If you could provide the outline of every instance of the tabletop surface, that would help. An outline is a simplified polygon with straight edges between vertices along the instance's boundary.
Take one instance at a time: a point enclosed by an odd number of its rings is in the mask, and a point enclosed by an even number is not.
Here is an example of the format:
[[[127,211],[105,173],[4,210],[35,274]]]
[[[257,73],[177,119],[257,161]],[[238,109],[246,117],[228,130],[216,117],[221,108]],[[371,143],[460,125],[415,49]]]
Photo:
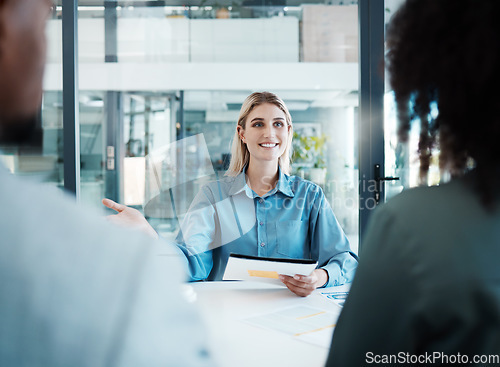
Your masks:
[[[319,293],[323,290],[346,290],[346,288],[338,287],[317,290],[308,297],[298,297],[283,286],[255,282],[239,281],[220,281],[191,283],[185,285],[184,291],[186,296],[197,305],[208,330],[209,343],[217,363],[221,367],[271,366],[304,367],[317,367],[325,365],[333,328],[342,309],[334,302]]]

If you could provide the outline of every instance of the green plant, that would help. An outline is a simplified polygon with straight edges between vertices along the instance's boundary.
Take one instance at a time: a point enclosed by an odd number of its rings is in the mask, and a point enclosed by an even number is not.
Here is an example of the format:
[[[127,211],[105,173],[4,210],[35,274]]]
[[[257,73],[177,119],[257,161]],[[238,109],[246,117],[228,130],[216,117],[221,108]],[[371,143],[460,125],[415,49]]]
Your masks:
[[[292,161],[299,164],[308,165],[314,168],[326,168],[325,153],[327,137],[324,133],[320,136],[304,136],[294,132],[292,141],[293,149]]]

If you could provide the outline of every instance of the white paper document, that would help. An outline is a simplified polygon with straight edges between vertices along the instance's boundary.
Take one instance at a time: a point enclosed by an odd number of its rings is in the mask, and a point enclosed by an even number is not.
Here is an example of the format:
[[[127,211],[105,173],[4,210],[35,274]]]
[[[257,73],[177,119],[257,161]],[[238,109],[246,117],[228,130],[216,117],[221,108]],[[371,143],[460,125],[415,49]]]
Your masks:
[[[350,288],[351,284],[349,283],[344,285],[335,287],[320,289],[319,291],[322,296],[333,302],[339,306],[339,307],[343,307],[344,303],[347,298]]]
[[[305,275],[309,275],[317,266],[317,262],[313,260],[296,259],[268,258],[234,254],[230,254],[223,278],[223,280],[246,280],[257,281],[284,285],[279,279],[280,274],[292,276],[296,274]]]
[[[286,308],[269,313],[242,320],[253,325],[267,329],[271,329],[285,333],[299,340],[326,348],[330,348],[331,340],[338,315],[327,311],[306,306],[295,306]]]

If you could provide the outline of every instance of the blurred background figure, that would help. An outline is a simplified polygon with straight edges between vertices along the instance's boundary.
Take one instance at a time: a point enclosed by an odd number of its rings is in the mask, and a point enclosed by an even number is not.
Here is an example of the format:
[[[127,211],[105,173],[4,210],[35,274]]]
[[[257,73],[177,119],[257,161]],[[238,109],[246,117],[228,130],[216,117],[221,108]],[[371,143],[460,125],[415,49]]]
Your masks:
[[[388,53],[386,61],[398,108],[400,139],[406,140],[412,121],[421,129],[419,147],[421,178],[425,178],[434,148],[438,148],[441,170],[451,174],[451,182],[435,187],[423,187],[406,191],[380,208],[373,218],[361,253],[358,271],[334,333],[328,366],[357,367],[383,361],[381,357],[408,353],[415,358],[438,352],[445,356],[432,362],[441,365],[458,362],[469,365],[492,365],[500,362],[483,359],[489,355],[500,356],[500,273],[498,262],[500,255],[500,217],[498,188],[500,181],[500,124],[498,110],[498,85],[500,81],[500,23],[497,18],[500,8],[500,2],[493,0],[474,1],[470,0],[408,0],[394,16],[387,32]],[[383,364],[400,365],[414,364],[416,360],[393,359]],[[460,354],[464,358],[453,361],[444,357]],[[474,355],[484,356],[482,360],[473,360]],[[436,107],[437,113],[430,113]]]

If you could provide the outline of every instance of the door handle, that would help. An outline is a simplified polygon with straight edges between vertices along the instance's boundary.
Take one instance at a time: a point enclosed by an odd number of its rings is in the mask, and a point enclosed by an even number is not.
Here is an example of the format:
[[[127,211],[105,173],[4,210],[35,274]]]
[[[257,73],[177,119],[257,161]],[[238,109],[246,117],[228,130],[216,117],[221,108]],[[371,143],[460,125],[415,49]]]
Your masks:
[[[380,164],[376,164],[375,163],[374,168],[375,187],[374,194],[375,200],[377,205],[379,204],[381,196],[381,186],[383,181],[395,181],[401,179],[398,177],[382,177],[381,174],[381,169]]]

